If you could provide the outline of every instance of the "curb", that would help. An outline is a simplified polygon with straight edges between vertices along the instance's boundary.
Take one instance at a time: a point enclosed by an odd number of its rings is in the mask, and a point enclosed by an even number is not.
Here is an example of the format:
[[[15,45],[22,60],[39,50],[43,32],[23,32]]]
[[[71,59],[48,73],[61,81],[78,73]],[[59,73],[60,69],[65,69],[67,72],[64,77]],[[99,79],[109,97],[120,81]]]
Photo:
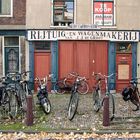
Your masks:
[[[59,130],[45,131],[21,131],[7,130],[0,130],[0,133],[21,133],[32,134],[44,132],[45,134],[45,132],[48,133],[57,133],[55,134],[63,133],[67,134],[72,133],[76,134],[91,133],[95,133],[101,135],[99,134],[104,134],[119,133],[140,133],[140,129],[133,129],[135,130],[131,129],[127,130],[129,129],[121,129],[123,130],[119,129],[120,130],[112,129],[113,130],[107,129],[105,129],[103,130],[92,131],[88,130]]]

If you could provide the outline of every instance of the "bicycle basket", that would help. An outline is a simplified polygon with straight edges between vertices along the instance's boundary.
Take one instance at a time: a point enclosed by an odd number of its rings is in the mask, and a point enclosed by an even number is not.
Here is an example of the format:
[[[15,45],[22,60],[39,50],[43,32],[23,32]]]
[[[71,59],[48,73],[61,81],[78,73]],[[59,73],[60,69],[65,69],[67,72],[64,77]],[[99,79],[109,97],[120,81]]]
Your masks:
[[[125,101],[127,101],[131,99],[131,96],[133,92],[133,89],[129,87],[125,88],[124,88],[121,94],[122,94],[124,102]]]

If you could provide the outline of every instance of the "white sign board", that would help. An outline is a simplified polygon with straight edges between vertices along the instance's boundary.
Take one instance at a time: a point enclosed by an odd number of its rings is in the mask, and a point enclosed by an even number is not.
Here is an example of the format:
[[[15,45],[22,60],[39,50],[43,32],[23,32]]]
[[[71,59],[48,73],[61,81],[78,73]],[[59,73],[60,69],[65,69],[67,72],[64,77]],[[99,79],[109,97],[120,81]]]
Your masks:
[[[83,30],[28,30],[27,33],[27,38],[29,41],[46,40],[102,40],[119,41],[129,41],[138,42],[139,40],[139,32],[133,31],[101,31]]]

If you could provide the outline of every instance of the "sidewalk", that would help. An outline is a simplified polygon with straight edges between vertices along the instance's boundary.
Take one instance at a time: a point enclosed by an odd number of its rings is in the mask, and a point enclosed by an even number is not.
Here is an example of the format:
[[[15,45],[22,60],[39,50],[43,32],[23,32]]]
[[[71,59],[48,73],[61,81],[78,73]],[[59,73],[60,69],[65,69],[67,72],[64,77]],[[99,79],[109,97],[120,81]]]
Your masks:
[[[52,110],[50,114],[46,115],[41,109],[38,105],[36,105],[34,113],[34,125],[29,127],[25,125],[24,120],[20,121],[16,120],[12,122],[6,120],[2,120],[0,121],[0,125],[1,131],[15,131],[13,130],[28,132],[38,132],[42,131],[51,132],[63,132],[67,133],[72,132],[78,133],[89,132],[93,132],[101,134],[106,133],[113,133],[120,132],[118,133],[126,132],[135,133],[140,133],[140,111],[135,111],[137,112],[133,112],[129,102],[124,102],[120,94],[115,94],[115,108],[116,106],[115,118],[110,124],[110,126],[104,127],[103,124],[103,110],[101,109],[98,113],[94,112],[92,106],[93,108],[92,94],[88,94],[79,96],[79,103],[78,107],[77,112],[73,120],[71,122],[67,117],[67,113],[68,113],[67,109],[69,101],[70,95],[70,94],[59,95],[55,94],[49,94],[49,96],[52,106]],[[6,128],[4,127],[7,126]]]
[[[82,95],[80,95],[79,100],[80,98],[77,113],[72,121],[69,121],[67,117],[67,109],[69,101],[70,95],[71,94],[58,95],[54,94],[50,94],[49,96],[52,104],[52,111],[50,115],[48,115],[47,120],[48,120],[45,124],[46,127],[50,127],[55,130],[66,130],[85,131],[94,131],[98,132],[98,131],[102,132],[107,131],[122,131],[126,132],[127,131],[139,131],[140,133],[140,111],[135,111],[137,112],[132,111],[132,106],[129,105],[132,103],[124,102],[120,94],[115,94],[115,108],[116,106],[115,118],[110,124],[110,126],[106,127],[103,126],[103,118],[102,114],[103,112],[101,109],[98,113],[94,112],[92,107],[93,105],[92,98],[92,94]]]

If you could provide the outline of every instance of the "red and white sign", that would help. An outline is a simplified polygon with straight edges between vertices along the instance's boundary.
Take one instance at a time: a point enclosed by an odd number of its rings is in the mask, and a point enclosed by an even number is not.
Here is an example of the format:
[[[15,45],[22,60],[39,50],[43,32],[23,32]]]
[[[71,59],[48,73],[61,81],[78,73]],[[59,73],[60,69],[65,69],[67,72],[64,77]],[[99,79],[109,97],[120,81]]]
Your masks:
[[[99,25],[112,25],[113,23],[113,3],[111,2],[95,2],[94,5],[94,24]]]
[[[103,2],[105,3],[101,2],[95,2],[94,5],[94,14],[104,14],[102,13],[107,14],[112,14],[113,12],[113,3],[111,2]]]

